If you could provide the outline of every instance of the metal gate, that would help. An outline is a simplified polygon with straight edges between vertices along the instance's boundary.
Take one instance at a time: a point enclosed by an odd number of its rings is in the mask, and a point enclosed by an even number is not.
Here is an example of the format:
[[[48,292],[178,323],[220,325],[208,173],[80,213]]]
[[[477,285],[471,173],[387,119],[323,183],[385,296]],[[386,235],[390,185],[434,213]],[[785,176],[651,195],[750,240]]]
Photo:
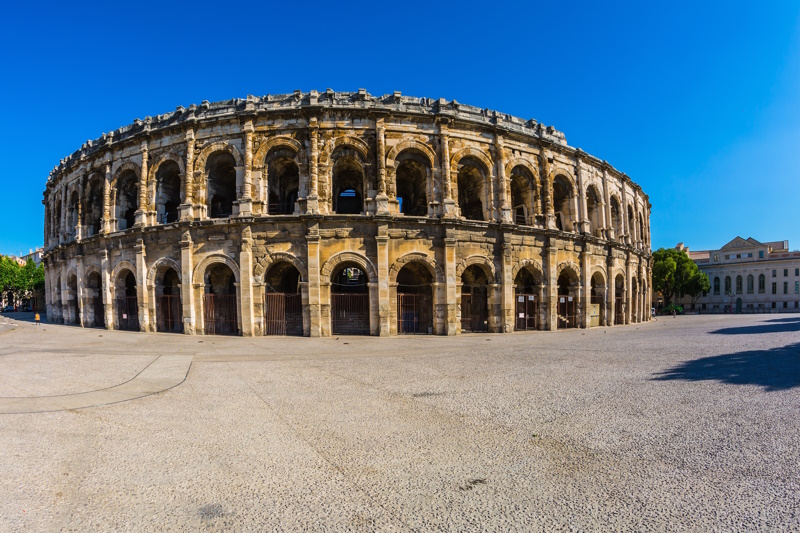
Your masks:
[[[617,297],[615,300],[615,317],[614,324],[617,325],[624,324],[624,315],[623,302],[623,298]]]
[[[331,295],[331,308],[332,334],[370,335],[369,313],[369,295],[358,293],[335,293]]]
[[[105,308],[104,308],[102,296],[96,296],[92,298],[92,307],[94,314],[94,321],[91,327],[102,328],[105,326]]]
[[[117,310],[118,330],[139,331],[138,307],[137,298],[136,296],[117,298]]]
[[[577,302],[574,297],[566,296],[558,296],[558,328],[577,328]]]
[[[183,332],[181,295],[161,295],[156,297],[157,331],[162,332],[179,333]]]
[[[487,296],[485,292],[480,291],[475,294],[462,294],[461,317],[461,326],[463,332],[489,332],[488,323]]]
[[[279,293],[266,293],[264,300],[264,335],[286,335],[303,336],[302,308],[302,301],[301,294]]]
[[[534,294],[517,293],[516,298],[516,315],[515,330],[537,330],[538,303]]]
[[[397,327],[398,334],[432,334],[432,323],[431,300],[430,296],[425,294],[411,294],[399,293],[397,296]]]
[[[204,294],[204,320],[205,334],[214,335],[238,335],[237,304],[236,295],[230,294],[214,295],[216,294]]]

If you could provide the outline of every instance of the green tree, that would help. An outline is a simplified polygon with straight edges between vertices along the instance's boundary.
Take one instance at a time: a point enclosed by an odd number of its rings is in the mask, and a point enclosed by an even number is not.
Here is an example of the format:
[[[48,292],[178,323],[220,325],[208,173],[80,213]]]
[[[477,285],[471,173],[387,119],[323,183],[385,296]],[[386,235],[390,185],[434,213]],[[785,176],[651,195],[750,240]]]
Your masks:
[[[9,257],[0,257],[0,291],[2,291],[3,295],[11,294],[15,299],[20,293],[19,285],[21,276],[20,274],[21,267],[15,260]]]
[[[688,256],[685,251],[672,248],[668,249],[662,248],[653,253],[653,287],[662,293],[665,305],[669,305],[673,297],[677,294],[683,293],[692,295],[700,293],[704,290],[708,291],[708,277],[700,271],[695,263]]]
[[[690,296],[692,300],[692,305],[694,305],[699,297],[703,294],[709,292],[711,287],[710,281],[706,273],[703,272],[698,269],[698,270],[688,281],[684,289],[684,293]]]

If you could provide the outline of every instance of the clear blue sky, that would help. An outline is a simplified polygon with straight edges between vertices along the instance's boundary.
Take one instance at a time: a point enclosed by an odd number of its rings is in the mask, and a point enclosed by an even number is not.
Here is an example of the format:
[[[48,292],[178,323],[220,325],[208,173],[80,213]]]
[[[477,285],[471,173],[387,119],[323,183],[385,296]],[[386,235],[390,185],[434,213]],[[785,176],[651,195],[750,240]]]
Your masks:
[[[4,7],[0,62],[2,111],[0,184],[5,204],[0,221],[0,253],[22,253],[42,243],[43,209],[41,198],[49,170],[84,142],[143,117],[195,103],[302,89],[353,91],[363,87],[376,96],[398,90],[408,95],[450,99],[537,120],[565,132],[568,141],[629,174],[651,196],[653,249],[682,241],[694,249],[717,248],[736,235],[764,240],[789,239],[791,248],[800,248],[798,194],[800,187],[800,2],[776,1],[764,2],[634,2],[609,8],[606,2],[505,4],[501,2],[347,3],[281,2],[270,8],[259,2],[193,2],[171,8],[168,2],[125,2],[79,3],[15,2]]]

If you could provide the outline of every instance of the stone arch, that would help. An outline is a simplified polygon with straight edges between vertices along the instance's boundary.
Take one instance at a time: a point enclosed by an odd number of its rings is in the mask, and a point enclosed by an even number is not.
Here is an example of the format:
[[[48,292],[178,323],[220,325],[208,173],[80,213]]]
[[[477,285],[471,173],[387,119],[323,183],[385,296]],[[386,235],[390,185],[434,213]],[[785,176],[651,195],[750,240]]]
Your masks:
[[[556,278],[558,279],[564,271],[568,272],[571,281],[578,283],[580,282],[580,274],[581,270],[577,264],[571,261],[565,261],[558,264],[556,272]]]
[[[600,273],[603,277],[607,284],[608,280],[608,276],[605,268],[601,265],[596,265],[590,269],[590,273],[589,278],[593,277],[595,273]]]
[[[519,272],[523,270],[532,268],[537,271],[537,273],[542,281],[543,284],[546,284],[547,280],[543,270],[541,262],[536,260],[530,259],[523,259],[523,260],[516,262],[512,268],[512,274],[511,279],[515,280]]]
[[[322,283],[328,283],[337,266],[346,262],[351,262],[356,264],[362,268],[367,274],[369,283],[376,283],[378,280],[377,270],[368,258],[358,253],[345,251],[334,255],[327,260],[321,269],[320,274]]]
[[[466,157],[472,157],[479,161],[485,165],[485,170],[488,178],[492,175],[493,163],[489,156],[484,152],[478,149],[470,147],[466,147],[459,151],[452,156],[450,166],[451,172],[457,172],[459,161]]]
[[[147,273],[147,286],[151,286],[155,284],[156,277],[159,271],[164,267],[172,268],[177,273],[180,283],[183,283],[182,276],[181,266],[179,262],[169,257],[161,257],[152,264]]]
[[[527,158],[523,157],[516,157],[507,162],[505,169],[505,176],[509,179],[515,167],[522,166],[529,171],[533,178],[533,183],[530,184],[532,188],[536,191],[538,196],[540,185],[539,181],[540,177],[537,165]]]
[[[394,168],[396,159],[404,150],[414,149],[424,154],[428,159],[432,169],[437,167],[437,159],[435,154],[431,148],[426,144],[417,140],[407,140],[399,143],[392,147],[386,156],[386,168]]]
[[[576,181],[571,172],[564,168],[559,166],[554,168],[550,173],[548,177],[551,185],[559,176],[565,179],[572,190],[572,194],[575,195],[578,193],[578,189]]]
[[[295,152],[295,158],[297,159],[302,150],[302,146],[300,142],[288,136],[276,136],[268,139],[261,144],[255,154],[253,160],[255,163],[255,167],[263,169],[266,158],[270,151],[275,148],[287,148]]]
[[[348,147],[358,152],[364,162],[368,161],[369,147],[366,142],[356,137],[346,135],[335,138],[332,142],[329,149],[323,150],[320,155],[319,165],[325,165],[329,164],[333,154],[341,147]]]
[[[238,264],[233,259],[226,255],[219,253],[215,253],[204,258],[194,269],[192,275],[192,284],[203,284],[204,279],[203,277],[207,268],[213,264],[220,263],[227,265],[231,270],[233,272],[236,283],[240,283],[240,272]]]
[[[84,278],[88,278],[88,276],[94,273],[96,273],[102,276],[102,272],[100,266],[96,264],[92,264],[85,268],[84,274]]]
[[[126,161],[119,166],[117,168],[114,172],[111,182],[111,188],[114,189],[117,187],[120,176],[124,173],[129,170],[133,171],[138,179],[141,179],[141,170],[140,166],[135,163],[130,161]]]
[[[214,152],[221,151],[227,151],[233,156],[237,167],[240,167],[244,165],[241,154],[234,144],[229,142],[219,141],[204,147],[196,159],[194,167],[196,175],[198,172],[204,177],[206,172],[205,168],[207,160]]]
[[[396,284],[398,274],[403,267],[410,263],[418,263],[423,264],[431,275],[434,281],[439,283],[444,282],[444,274],[442,269],[431,257],[424,253],[420,252],[410,252],[402,256],[396,260],[389,270],[389,285]]]
[[[497,282],[495,265],[488,257],[479,255],[473,255],[465,258],[456,266],[456,276],[457,280],[460,280],[465,270],[472,265],[478,265],[484,272],[487,276],[487,278],[495,283]]]
[[[253,270],[254,281],[262,284],[265,273],[268,272],[271,266],[279,262],[286,262],[294,266],[300,274],[301,281],[308,281],[308,273],[307,268],[303,261],[294,255],[284,252],[275,252],[266,255],[254,265]]]
[[[162,154],[152,166],[148,169],[148,182],[154,182],[159,167],[164,163],[168,161],[172,161],[176,163],[179,169],[180,176],[185,176],[185,166],[184,159],[179,155],[173,151],[169,151],[169,152]]]
[[[139,277],[136,269],[134,265],[130,262],[126,260],[121,260],[113,269],[111,273],[111,282],[113,286],[115,286],[120,273],[123,270],[129,270],[133,273],[137,280],[137,284],[139,281]]]

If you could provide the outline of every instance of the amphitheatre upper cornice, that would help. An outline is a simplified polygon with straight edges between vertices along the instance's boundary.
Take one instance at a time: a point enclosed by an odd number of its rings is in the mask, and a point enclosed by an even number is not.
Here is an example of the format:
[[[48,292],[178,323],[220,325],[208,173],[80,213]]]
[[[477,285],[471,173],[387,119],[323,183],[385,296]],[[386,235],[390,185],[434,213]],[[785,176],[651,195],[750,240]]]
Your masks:
[[[553,127],[544,125],[533,119],[526,120],[507,114],[460,103],[455,100],[436,99],[404,96],[399,92],[380,96],[372,96],[363,89],[356,92],[336,92],[330,89],[323,92],[313,91],[307,92],[295,91],[289,94],[250,96],[216,102],[203,101],[200,105],[193,104],[188,107],[178,106],[174,111],[152,117],[145,117],[93,140],[88,140],[77,150],[60,161],[50,174],[50,178],[110,146],[165,130],[192,124],[223,119],[241,118],[288,111],[330,109],[354,110],[430,116],[472,123],[540,139],[552,145],[567,147],[565,135]]]

